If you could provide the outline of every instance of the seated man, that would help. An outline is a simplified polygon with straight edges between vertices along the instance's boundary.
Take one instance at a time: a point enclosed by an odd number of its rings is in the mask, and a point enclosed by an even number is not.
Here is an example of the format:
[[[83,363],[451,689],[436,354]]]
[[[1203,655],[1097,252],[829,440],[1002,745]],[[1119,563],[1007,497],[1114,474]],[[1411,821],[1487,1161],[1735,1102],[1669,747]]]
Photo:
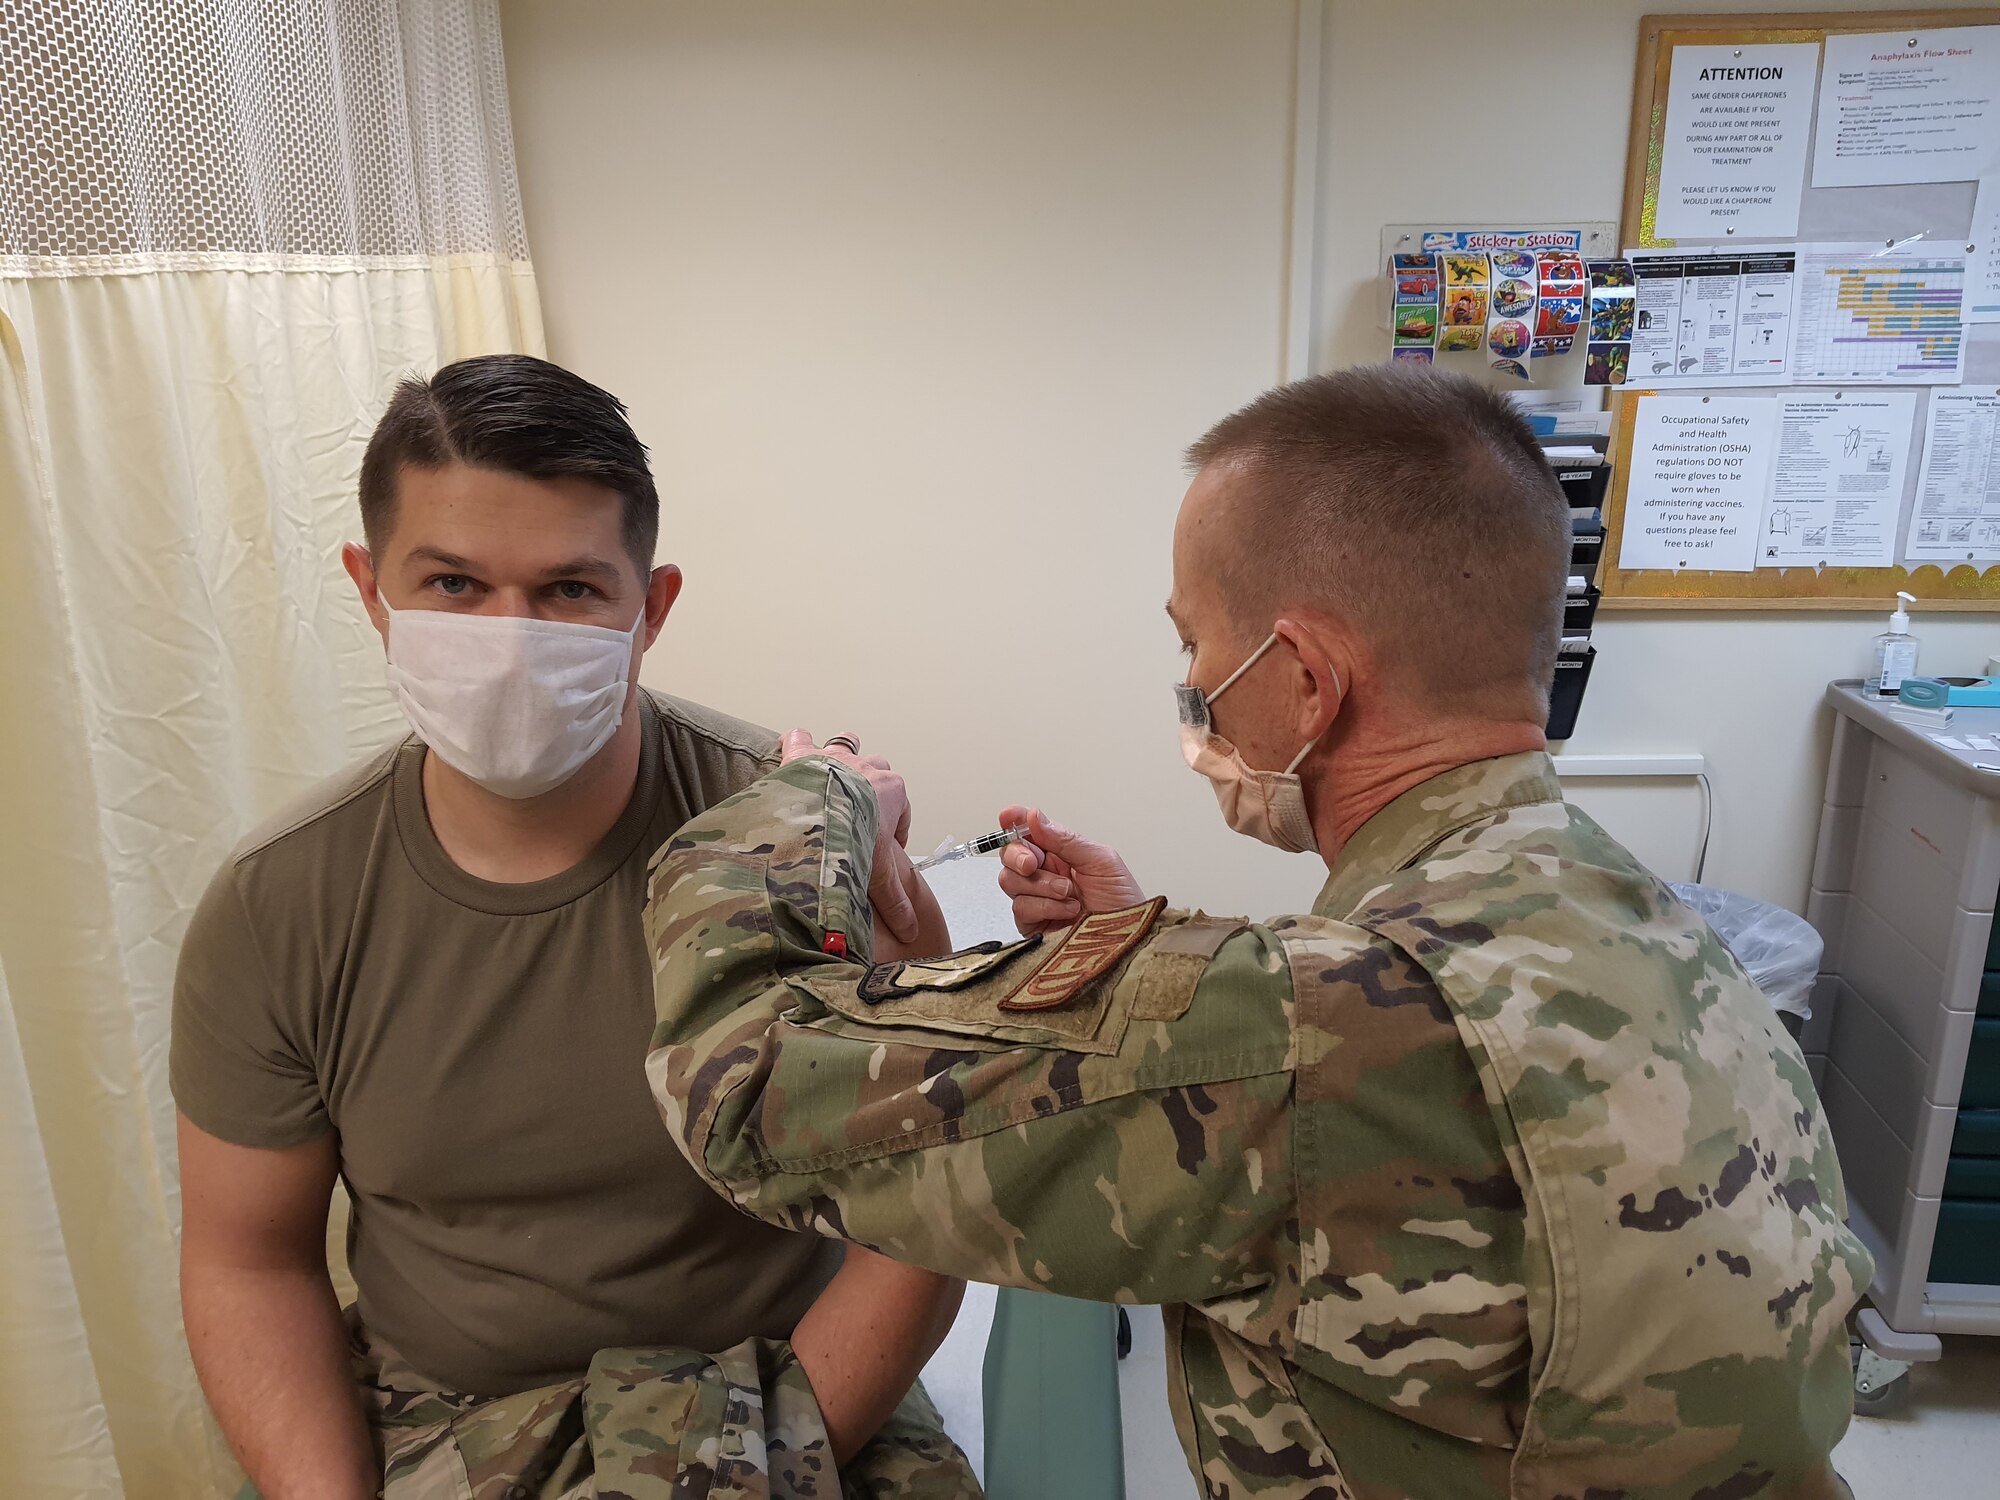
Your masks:
[[[682,829],[656,867],[647,915],[660,1018],[649,1070],[670,1128],[706,1179],[760,1218],[840,1236],[938,1271],[1100,1300],[1166,1303],[1176,1427],[1206,1495],[1270,1497],[1826,1497],[1846,1493],[1827,1461],[1851,1411],[1844,1317],[1871,1276],[1867,1254],[1844,1226],[1842,1181],[1804,1060],[1761,994],[1706,925],[1561,794],[1543,743],[1570,536],[1565,502],[1527,427],[1502,397],[1453,376],[1380,367],[1313,379],[1269,393],[1201,439],[1175,533],[1171,614],[1191,658],[1180,701],[1184,752],[1239,833],[1324,857],[1330,875],[1309,913],[1255,923],[1162,909],[1113,854],[1018,808],[1002,817],[1032,834],[1006,856],[1022,940],[915,965],[862,952],[877,824],[904,816],[900,782],[796,735],[788,765]]]
[[[653,566],[658,504],[645,453],[615,398],[543,360],[470,359],[400,387],[367,448],[359,488],[366,547],[350,545],[344,561],[386,645],[390,683],[417,733],[331,780],[247,839],[213,880],[183,944],[175,1000],[170,1076],[180,1116],[185,1326],[205,1392],[252,1481],[269,1499],[415,1497],[736,1494],[977,1496],[976,1483],[913,1379],[949,1325],[961,1288],[942,1277],[746,1219],[705,1190],[664,1135],[636,1064],[653,1016],[639,914],[647,859],[678,826],[778,764],[773,734],[636,686],[635,672],[680,591],[679,569]],[[359,1300],[344,1323],[327,1270],[324,1229],[336,1174],[354,1202],[348,1248]],[[882,908],[908,936],[929,894],[892,857]]]

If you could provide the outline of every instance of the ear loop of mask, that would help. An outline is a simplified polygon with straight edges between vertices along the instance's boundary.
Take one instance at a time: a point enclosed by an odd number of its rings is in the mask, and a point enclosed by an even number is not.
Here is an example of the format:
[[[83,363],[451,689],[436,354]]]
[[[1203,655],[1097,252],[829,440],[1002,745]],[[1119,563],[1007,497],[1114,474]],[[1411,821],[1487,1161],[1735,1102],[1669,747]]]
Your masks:
[[[1208,711],[1212,704],[1280,641],[1280,635],[1274,630],[1256,650],[1212,692],[1205,693],[1190,687],[1183,689],[1189,696],[1199,695],[1203,716],[1202,723],[1208,724]],[[1307,743],[1287,766],[1283,774],[1291,775],[1323,736],[1316,736]],[[1332,676],[1337,698],[1344,704],[1344,687],[1336,669],[1329,662],[1328,669]]]

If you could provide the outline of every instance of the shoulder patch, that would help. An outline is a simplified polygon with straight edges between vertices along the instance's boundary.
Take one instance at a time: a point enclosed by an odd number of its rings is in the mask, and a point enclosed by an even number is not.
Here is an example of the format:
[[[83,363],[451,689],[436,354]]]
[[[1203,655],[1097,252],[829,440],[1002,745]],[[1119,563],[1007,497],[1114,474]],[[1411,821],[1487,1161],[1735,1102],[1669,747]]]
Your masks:
[[[873,965],[857,987],[858,998],[870,1006],[923,991],[953,991],[986,976],[1042,942],[1040,934],[1009,943],[993,941],[931,959],[896,960]]]
[[[1140,905],[1086,917],[1063,933],[1046,959],[1016,987],[998,1002],[998,1009],[1009,1012],[1029,1012],[1054,1009],[1065,1005],[1127,955],[1155,924],[1166,904],[1166,897],[1156,897]]]

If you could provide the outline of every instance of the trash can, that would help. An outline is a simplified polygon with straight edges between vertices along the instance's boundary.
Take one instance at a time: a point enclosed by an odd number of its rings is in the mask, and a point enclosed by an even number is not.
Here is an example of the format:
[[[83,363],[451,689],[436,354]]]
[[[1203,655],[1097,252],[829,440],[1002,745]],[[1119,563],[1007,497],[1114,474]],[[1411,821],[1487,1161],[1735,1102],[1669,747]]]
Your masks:
[[[1718,888],[1670,882],[1672,893],[1704,918],[1761,989],[1795,1038],[1811,1015],[1810,998],[1825,946],[1817,930],[1805,919],[1777,905]]]

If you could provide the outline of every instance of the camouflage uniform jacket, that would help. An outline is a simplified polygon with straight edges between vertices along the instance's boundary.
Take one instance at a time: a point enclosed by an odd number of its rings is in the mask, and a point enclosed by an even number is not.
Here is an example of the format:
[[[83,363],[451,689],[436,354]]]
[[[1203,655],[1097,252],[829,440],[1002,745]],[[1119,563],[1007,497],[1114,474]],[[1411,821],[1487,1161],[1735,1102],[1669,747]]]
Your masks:
[[[495,1398],[441,1391],[349,1312],[350,1358],[381,1460],[384,1500],[889,1500],[980,1500],[981,1490],[965,1456],[947,1435],[920,1382],[854,1459],[837,1471],[811,1382],[788,1343],[756,1337],[716,1354],[660,1346],[602,1350],[577,1378]],[[258,1500],[246,1483],[236,1500]]]
[[[919,964],[869,966],[866,890],[876,817],[864,782],[821,757],[799,760],[686,825],[658,857],[646,913],[660,1019],[647,1069],[668,1124],[698,1172],[745,1210],[781,1225],[844,1237],[958,1276],[1100,1299],[1167,1304],[1173,1409],[1183,1445],[1209,1496],[1710,1500],[1843,1494],[1826,1460],[1851,1412],[1844,1319],[1871,1270],[1845,1225],[1840,1173],[1801,1054],[1714,933],[1562,795],[1544,755],[1476,762],[1419,785],[1371,819],[1342,853],[1312,915],[1254,924],[1144,907],[1091,917],[1064,933]]]

